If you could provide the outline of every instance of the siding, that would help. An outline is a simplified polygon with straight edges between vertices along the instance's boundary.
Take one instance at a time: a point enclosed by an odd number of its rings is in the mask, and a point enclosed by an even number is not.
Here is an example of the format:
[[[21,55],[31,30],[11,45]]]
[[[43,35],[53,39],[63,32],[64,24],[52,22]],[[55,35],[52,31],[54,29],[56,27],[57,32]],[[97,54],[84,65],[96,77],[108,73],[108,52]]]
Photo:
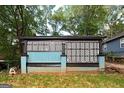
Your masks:
[[[74,40],[73,41],[69,40],[42,40],[44,41],[40,40],[42,41],[28,41],[27,44],[27,52],[33,51],[34,52],[52,52],[50,51],[58,52],[62,52],[62,43],[65,43],[65,53],[67,56],[67,62],[70,63],[98,63],[97,59],[97,55],[99,54],[100,47],[99,49],[99,41],[97,40],[76,40],[78,41]]]
[[[106,52],[112,52],[116,55],[123,56],[124,54],[124,48],[120,48],[120,38],[116,39],[107,43],[105,43],[107,46],[106,50],[103,46],[103,51]]]

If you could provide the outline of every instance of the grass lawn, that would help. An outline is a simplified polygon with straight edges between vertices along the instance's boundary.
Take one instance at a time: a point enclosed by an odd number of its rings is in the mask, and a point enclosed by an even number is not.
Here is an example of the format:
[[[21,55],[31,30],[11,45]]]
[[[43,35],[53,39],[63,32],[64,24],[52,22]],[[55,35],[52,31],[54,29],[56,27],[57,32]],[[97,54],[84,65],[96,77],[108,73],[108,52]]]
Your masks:
[[[33,87],[38,88],[36,87],[52,88],[50,87],[55,88],[59,88],[57,87],[64,88],[86,88],[84,87],[90,88],[90,87],[92,88],[97,87],[97,88],[101,87],[101,88],[105,87],[109,87],[113,88],[114,86],[114,88],[123,87],[124,89],[124,75],[120,74],[103,74],[105,73],[94,74],[79,72],[74,72],[72,73],[61,74],[56,73],[50,74],[51,73],[43,74],[22,74],[21,76],[21,74],[13,76],[10,76],[4,73],[0,74],[0,84],[7,83],[5,84],[10,84],[14,87],[22,87],[26,88],[27,87],[31,88]]]

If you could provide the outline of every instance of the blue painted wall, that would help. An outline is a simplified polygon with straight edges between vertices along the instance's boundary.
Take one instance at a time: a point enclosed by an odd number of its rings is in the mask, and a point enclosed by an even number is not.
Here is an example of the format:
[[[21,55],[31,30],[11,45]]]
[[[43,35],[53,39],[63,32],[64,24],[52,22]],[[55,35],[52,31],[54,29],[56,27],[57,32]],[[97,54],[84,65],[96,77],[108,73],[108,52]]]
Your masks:
[[[26,62],[27,64],[27,56],[21,56],[21,73],[26,73],[27,71]]]
[[[27,52],[28,58],[28,63],[60,63],[61,58],[61,54],[63,53],[59,52]]]
[[[67,61],[67,57],[60,52],[27,52],[27,55],[29,56],[21,56],[21,71],[22,73],[33,72],[41,71],[42,73],[42,71],[45,72],[43,71],[50,72],[48,71],[53,72],[51,71],[55,72],[62,71],[60,72],[65,72],[67,71],[67,67],[66,65]],[[26,64],[28,63],[61,63],[61,67],[56,67],[58,68],[54,67],[28,67]],[[82,71],[86,70],[84,71],[93,70],[98,70],[98,67],[86,67],[88,68],[84,67],[75,68],[71,67],[73,68],[69,71],[73,70],[71,71]],[[100,71],[104,71],[105,63],[104,56],[99,56],[98,59],[99,65],[99,69]]]
[[[64,55],[62,57],[62,52],[27,52],[27,55],[29,56],[21,56],[21,71],[22,73],[31,72],[42,71],[40,72],[44,71],[48,71],[47,72],[51,71],[55,72],[58,71],[65,72],[66,70],[67,57]],[[59,66],[58,68],[54,67],[29,67],[25,64],[27,63],[60,63],[61,65],[60,69]]]
[[[105,53],[110,52],[114,52],[112,53],[116,56],[124,56],[124,48],[120,48],[120,39],[122,38],[119,38],[112,41],[108,42],[107,43],[103,44],[103,50]],[[107,46],[107,48],[105,50],[104,45],[106,44]]]
[[[105,69],[105,56],[103,55],[99,55],[98,58],[99,65],[99,69],[100,71],[104,71]]]

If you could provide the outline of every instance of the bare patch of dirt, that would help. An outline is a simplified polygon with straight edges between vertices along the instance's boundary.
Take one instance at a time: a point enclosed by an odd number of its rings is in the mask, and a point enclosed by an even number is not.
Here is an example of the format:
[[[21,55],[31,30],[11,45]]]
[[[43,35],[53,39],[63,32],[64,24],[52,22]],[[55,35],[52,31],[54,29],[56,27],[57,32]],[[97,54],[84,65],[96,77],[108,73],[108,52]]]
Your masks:
[[[108,73],[119,73],[124,74],[124,65],[120,64],[112,63],[106,63],[106,67],[105,72]]]

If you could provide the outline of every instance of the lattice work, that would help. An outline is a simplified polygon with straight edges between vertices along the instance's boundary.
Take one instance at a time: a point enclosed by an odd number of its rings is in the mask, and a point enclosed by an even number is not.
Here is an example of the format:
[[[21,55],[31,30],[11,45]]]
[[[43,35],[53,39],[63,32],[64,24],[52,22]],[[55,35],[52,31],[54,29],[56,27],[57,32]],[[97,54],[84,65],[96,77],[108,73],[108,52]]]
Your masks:
[[[99,41],[68,41],[64,40],[66,41],[58,40],[45,40],[41,41],[28,41],[27,44],[27,51],[61,51],[62,53],[62,43],[65,43],[65,54],[67,55],[67,59],[68,63],[97,63],[97,56],[99,53]]]
[[[68,63],[97,63],[97,56],[99,53],[99,42],[97,41],[73,41],[69,42],[66,42],[66,49],[67,59]]]

